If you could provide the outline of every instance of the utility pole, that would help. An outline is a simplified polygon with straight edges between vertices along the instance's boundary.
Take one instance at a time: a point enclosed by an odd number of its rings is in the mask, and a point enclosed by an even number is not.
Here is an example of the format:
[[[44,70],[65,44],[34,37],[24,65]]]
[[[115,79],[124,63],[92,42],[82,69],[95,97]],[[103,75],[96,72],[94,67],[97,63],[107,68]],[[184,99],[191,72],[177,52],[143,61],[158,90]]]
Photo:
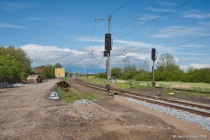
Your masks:
[[[111,78],[111,74],[110,61],[110,50],[107,50],[107,81],[109,82]],[[110,25],[111,17],[109,14],[107,21],[108,19],[108,32],[110,35]]]
[[[110,23],[112,18],[110,14],[107,19],[103,18],[105,19],[94,19],[97,20],[107,20],[108,22],[108,33],[105,34],[105,47],[104,56],[108,57],[107,58],[106,65],[106,76],[107,74],[106,78],[109,84],[111,78],[111,74],[110,61],[110,52],[112,48],[111,49],[112,43],[110,31]]]

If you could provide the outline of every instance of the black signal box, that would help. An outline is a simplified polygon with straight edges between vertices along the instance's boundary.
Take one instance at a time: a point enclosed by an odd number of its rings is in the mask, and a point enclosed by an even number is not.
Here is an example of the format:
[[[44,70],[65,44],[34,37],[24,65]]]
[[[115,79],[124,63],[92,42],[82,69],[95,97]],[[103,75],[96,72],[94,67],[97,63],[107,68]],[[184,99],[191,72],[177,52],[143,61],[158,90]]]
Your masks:
[[[112,43],[111,34],[110,33],[106,33],[105,36],[105,50],[109,51],[112,50]]]
[[[154,48],[152,48],[151,57],[151,58],[154,62],[156,59],[156,49]]]

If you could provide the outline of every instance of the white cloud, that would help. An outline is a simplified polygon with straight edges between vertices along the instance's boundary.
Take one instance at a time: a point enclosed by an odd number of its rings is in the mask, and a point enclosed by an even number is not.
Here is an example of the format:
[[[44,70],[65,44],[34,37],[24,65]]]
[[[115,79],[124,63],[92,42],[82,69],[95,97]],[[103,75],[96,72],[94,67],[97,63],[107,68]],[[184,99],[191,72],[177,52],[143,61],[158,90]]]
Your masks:
[[[150,21],[158,17],[158,16],[146,14],[142,16],[137,19],[145,21]]]
[[[57,63],[66,64],[72,63],[76,61],[78,61],[85,57],[87,54],[88,53],[84,52],[72,50],[68,48],[61,48],[54,46],[45,46],[34,44],[26,44],[26,45],[19,47],[21,48],[27,53],[32,60],[33,61],[32,66],[36,66],[48,64],[53,64]]]
[[[183,17],[191,18],[202,19],[210,18],[210,13],[196,13],[188,12],[190,13],[186,13]]]
[[[165,2],[161,2],[161,5],[170,6],[177,6],[177,4],[173,3]]]
[[[75,40],[79,41],[92,42],[104,42],[104,39],[92,38],[80,36],[75,36],[75,38],[74,36]]]
[[[64,66],[72,66],[76,65],[81,68],[85,67],[89,67],[100,68],[105,69],[106,65],[106,57],[103,56],[104,46],[105,45],[102,45],[88,46],[81,50],[73,50],[69,48],[62,48],[55,46],[46,46],[35,44],[26,44],[26,45],[19,47],[21,48],[27,53],[32,60],[33,61],[32,66],[34,67],[42,65],[59,63]],[[134,64],[139,65],[144,60],[150,58],[151,54],[151,48],[155,47],[156,48],[161,51],[169,50],[171,48],[167,48],[163,46],[159,46],[142,42],[131,41],[121,40],[116,40],[113,46],[113,50],[111,52],[111,67],[118,66],[123,66],[125,60],[129,60],[131,64]],[[86,39],[82,41],[87,41],[90,39],[86,38],[88,39]]]
[[[14,11],[23,9],[32,5],[32,4],[25,3],[21,3],[7,2],[0,2],[0,9],[1,9],[9,11]]]
[[[210,64],[190,64],[191,67],[200,69],[201,68],[210,68]]]
[[[43,18],[37,17],[31,17],[23,19],[24,20],[35,21],[39,21],[43,20]]]
[[[203,48],[207,46],[202,45],[190,44],[186,44],[184,45],[180,45],[187,48]]]
[[[200,56],[210,56],[210,54],[206,53],[181,53],[175,52],[172,54],[176,54],[187,55]]]
[[[188,65],[189,66],[185,65],[179,67],[183,70],[186,70],[190,67],[197,69],[206,68],[210,68],[210,64],[192,64]]]
[[[0,22],[0,28],[11,28],[22,29],[26,29],[27,27],[26,26],[22,26],[8,23],[4,23]]]
[[[46,46],[35,44],[27,44],[20,47],[24,50],[33,61],[32,66],[35,67],[48,64],[52,64],[59,63],[65,67],[72,67],[73,70],[75,68],[73,67],[87,68],[91,68],[104,69],[105,71],[107,57],[103,57],[104,46],[103,45],[99,46],[89,46],[85,48],[82,50],[73,50],[69,48],[62,48],[55,46]],[[113,50],[111,52],[111,67],[123,67],[125,63],[135,64],[138,67],[141,63],[142,65],[143,60],[150,60],[151,52],[151,48],[154,47],[158,50],[164,52],[165,50],[166,49],[162,46],[155,46],[152,44],[148,44],[143,42],[127,41],[123,40],[119,40],[115,43],[119,44],[113,46]],[[191,64],[192,67],[197,68],[210,67],[210,64]],[[181,58],[176,58],[177,62],[178,63],[182,63],[187,61],[189,61]],[[200,54],[190,53],[187,55],[208,55],[206,54]],[[189,67],[184,65],[185,66],[179,66],[184,70],[185,70]],[[176,54],[178,53],[173,53]]]
[[[160,12],[168,12],[172,9],[163,9],[151,8],[153,9],[148,8],[146,8],[151,10],[149,11]]]
[[[159,38],[170,38],[179,37],[180,35],[182,36],[191,34],[195,32],[197,32],[203,30],[202,28],[197,27],[193,27],[177,26],[170,26],[163,29],[160,29],[158,33],[154,35],[152,35],[152,37]]]

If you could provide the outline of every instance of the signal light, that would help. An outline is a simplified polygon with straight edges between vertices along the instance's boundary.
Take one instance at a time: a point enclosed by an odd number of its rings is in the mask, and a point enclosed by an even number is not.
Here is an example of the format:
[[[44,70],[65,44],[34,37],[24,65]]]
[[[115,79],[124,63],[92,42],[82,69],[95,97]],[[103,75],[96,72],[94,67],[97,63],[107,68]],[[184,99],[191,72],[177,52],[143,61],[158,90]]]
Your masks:
[[[109,50],[107,51],[112,50],[112,45],[111,34],[110,33],[106,33],[105,36],[105,50]]]
[[[151,57],[151,58],[154,62],[156,59],[156,49],[154,48],[152,48]]]

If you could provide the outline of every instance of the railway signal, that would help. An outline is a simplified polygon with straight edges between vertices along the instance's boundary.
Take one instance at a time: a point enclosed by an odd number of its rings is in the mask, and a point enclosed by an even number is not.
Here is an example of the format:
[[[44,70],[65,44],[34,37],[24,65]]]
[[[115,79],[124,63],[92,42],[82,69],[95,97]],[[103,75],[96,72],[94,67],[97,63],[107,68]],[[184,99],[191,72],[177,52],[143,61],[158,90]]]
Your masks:
[[[151,57],[151,58],[154,62],[156,59],[156,49],[154,48],[152,48]]]
[[[156,59],[156,49],[154,48],[152,48],[151,53],[151,59],[153,60],[152,73],[152,86],[155,87],[155,80],[154,67],[154,63]]]
[[[112,50],[112,45],[111,34],[110,33],[106,33],[105,36],[105,50],[108,51]]]

